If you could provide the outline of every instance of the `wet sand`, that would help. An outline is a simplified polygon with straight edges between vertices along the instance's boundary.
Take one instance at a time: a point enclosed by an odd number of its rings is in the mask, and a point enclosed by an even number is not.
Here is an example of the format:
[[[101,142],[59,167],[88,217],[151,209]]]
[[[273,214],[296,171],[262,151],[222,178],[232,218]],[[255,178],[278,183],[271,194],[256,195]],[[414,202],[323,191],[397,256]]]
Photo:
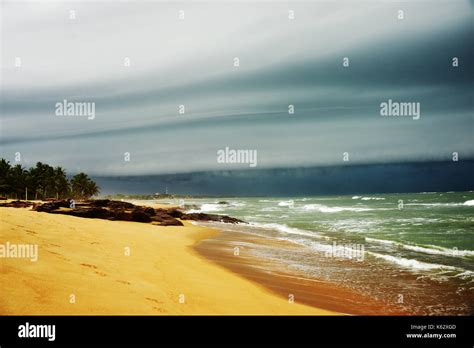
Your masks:
[[[225,268],[265,287],[288,301],[292,299],[295,303],[299,303],[342,313],[357,315],[403,315],[412,314],[394,306],[389,306],[376,299],[362,295],[350,289],[334,284],[316,279],[311,279],[290,269],[276,259],[272,259],[256,256],[255,251],[263,247],[275,250],[281,249],[299,251],[303,246],[286,241],[274,239],[233,231],[225,231],[214,235],[198,243],[194,248],[202,255]]]

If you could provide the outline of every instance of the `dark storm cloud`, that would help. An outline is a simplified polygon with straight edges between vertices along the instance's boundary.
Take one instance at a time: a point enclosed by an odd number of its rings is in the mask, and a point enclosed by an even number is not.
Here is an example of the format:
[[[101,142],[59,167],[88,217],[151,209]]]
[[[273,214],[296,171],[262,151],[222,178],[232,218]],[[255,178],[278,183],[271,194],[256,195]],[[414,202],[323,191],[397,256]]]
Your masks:
[[[154,58],[164,63],[144,65],[147,69],[130,73],[112,69],[108,76],[99,65],[117,58],[104,57],[108,52],[126,45],[149,43],[136,37],[150,37],[147,11],[137,11],[145,25],[133,28],[135,36],[121,38],[114,46],[109,42],[114,36],[108,31],[93,33],[104,46],[96,62],[87,62],[99,71],[93,80],[80,75],[85,63],[75,61],[70,70],[60,66],[51,68],[51,80],[37,86],[38,79],[20,81],[30,75],[10,74],[2,98],[2,156],[9,158],[17,151],[24,153],[28,163],[43,160],[98,174],[142,174],[216,169],[215,150],[228,145],[258,149],[261,167],[273,167],[337,164],[343,151],[351,152],[355,163],[390,162],[449,159],[452,152],[457,150],[465,159],[474,156],[471,138],[474,123],[472,114],[473,36],[472,14],[466,13],[463,1],[452,5],[436,4],[428,7],[422,2],[406,5],[407,19],[405,24],[394,19],[398,7],[391,4],[362,7],[357,12],[342,5],[313,8],[311,4],[302,4],[300,28],[281,27],[283,22],[265,11],[251,16],[253,22],[244,22],[239,30],[220,22],[219,27],[228,32],[217,45],[214,28],[188,37],[166,27],[152,33],[160,35],[163,45],[170,45],[167,52],[160,50],[160,46],[146,52],[145,58],[152,62]],[[380,103],[388,99],[421,103],[422,116],[419,121],[380,118]],[[63,100],[96,102],[97,118],[91,121],[54,117],[54,104]],[[172,41],[185,40],[192,54],[174,56],[175,50],[183,48]],[[132,152],[133,165],[125,166],[121,158],[124,151]],[[46,28],[43,44],[50,44],[56,32]],[[236,70],[230,65],[235,54],[241,55],[242,65]],[[187,115],[177,116],[178,104],[186,104]],[[295,104],[296,114],[290,117],[286,111],[289,104]],[[342,67],[342,57],[350,57],[350,67]],[[453,68],[450,63],[453,57],[459,58],[459,67]],[[70,54],[64,48],[58,57]],[[164,32],[173,40],[163,41]],[[216,18],[203,10],[205,18]],[[205,45],[208,53],[199,55]],[[81,32],[75,32],[73,37],[80,38]]]

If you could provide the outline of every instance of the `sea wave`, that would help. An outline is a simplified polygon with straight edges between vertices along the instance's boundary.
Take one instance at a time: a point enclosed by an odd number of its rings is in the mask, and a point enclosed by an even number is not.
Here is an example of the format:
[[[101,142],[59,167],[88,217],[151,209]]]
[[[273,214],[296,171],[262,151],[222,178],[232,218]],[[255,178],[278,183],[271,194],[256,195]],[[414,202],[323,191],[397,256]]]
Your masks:
[[[334,247],[332,244],[328,244],[320,243],[313,241],[298,241],[299,243],[304,245],[310,248],[311,250],[324,253],[328,253],[333,254],[334,252]],[[347,250],[352,253],[352,249],[348,248],[344,246],[338,246],[340,252],[341,249],[345,251]],[[350,255],[349,252],[348,255]]]
[[[446,207],[452,207],[461,206],[465,204],[463,203],[405,203],[405,206],[427,206]]]
[[[322,238],[322,237],[315,232],[301,229],[292,227],[290,227],[284,224],[272,223],[264,223],[250,222],[249,225],[257,228],[268,229],[277,230],[275,231],[281,232],[285,234],[289,234],[305,236],[311,237]]]
[[[407,244],[394,241],[365,237],[366,242],[372,242],[382,244],[395,246],[403,248],[409,250],[427,254],[448,256],[459,257],[474,256],[474,251],[470,250],[461,250],[453,249],[432,245],[423,245],[423,246]]]
[[[377,239],[375,238],[365,237],[365,240],[368,242],[373,242],[381,244],[389,245],[393,245],[397,244],[397,242],[389,240]]]
[[[266,212],[281,211],[276,207],[263,207],[265,208],[261,208],[260,211],[262,212]]]
[[[231,201],[229,204],[230,207],[242,207],[246,206],[246,203],[242,202],[235,201]]]
[[[422,262],[417,260],[398,257],[390,255],[376,253],[372,252],[367,252],[375,257],[400,266],[406,268],[414,270],[431,270],[440,269],[455,270],[459,270],[458,268],[451,266]]]
[[[403,248],[414,251],[430,254],[458,257],[458,256],[462,257],[467,256],[474,256],[474,251],[470,250],[461,250],[445,248],[431,245],[427,246],[421,246],[402,244]]]
[[[378,197],[362,196],[353,196],[352,199],[354,200],[358,199],[366,201],[369,200],[384,200],[386,199],[382,197]]]
[[[474,206],[474,200],[469,200],[465,202],[464,201],[463,205],[470,206]]]
[[[278,206],[285,206],[292,207],[294,206],[294,202],[293,200],[289,200],[287,201],[282,201],[278,203]]]
[[[222,204],[212,203],[205,203],[201,205],[199,209],[195,209],[188,211],[188,213],[192,213],[211,212],[222,211],[224,207],[223,206]]]
[[[352,207],[330,207],[325,205],[319,204],[306,204],[308,205],[304,205],[301,209],[305,211],[317,211],[325,213],[335,213],[344,211],[359,212],[370,211],[375,209],[370,208]]]
[[[472,271],[467,270],[465,271],[460,273],[454,276],[457,278],[459,278],[465,280],[474,278],[474,272]]]

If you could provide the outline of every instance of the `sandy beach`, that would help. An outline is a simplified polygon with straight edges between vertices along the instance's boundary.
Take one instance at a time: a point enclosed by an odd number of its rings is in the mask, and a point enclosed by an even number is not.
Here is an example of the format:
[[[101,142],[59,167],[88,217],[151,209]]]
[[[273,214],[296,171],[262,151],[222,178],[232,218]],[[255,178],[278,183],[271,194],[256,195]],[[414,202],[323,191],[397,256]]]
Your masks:
[[[292,315],[330,315],[338,313],[312,306],[289,301],[284,297],[203,257],[192,247],[218,232],[213,229],[193,225],[187,221],[183,227],[161,226],[132,222],[81,218],[32,211],[28,208],[1,208],[0,209],[0,243],[38,245],[38,260],[34,262],[25,258],[0,258],[0,281],[3,287],[0,299],[0,315],[203,315],[243,315],[247,314]]]

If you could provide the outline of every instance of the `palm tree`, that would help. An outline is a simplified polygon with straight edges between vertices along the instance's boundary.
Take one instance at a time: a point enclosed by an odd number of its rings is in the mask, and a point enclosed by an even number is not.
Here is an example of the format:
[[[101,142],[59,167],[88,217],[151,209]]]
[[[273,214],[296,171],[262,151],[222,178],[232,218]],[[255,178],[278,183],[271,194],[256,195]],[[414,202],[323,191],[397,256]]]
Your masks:
[[[43,164],[42,162],[37,162],[36,167],[30,169],[29,174],[31,177],[35,192],[35,199],[38,199],[38,195],[43,199],[56,194],[55,187],[56,186],[55,181],[54,168],[47,164]]]
[[[9,173],[11,166],[9,162],[2,158],[0,161],[0,192],[2,196],[7,196],[8,193],[10,193],[11,189],[9,178]]]
[[[100,189],[95,182],[89,179],[88,184],[86,188],[86,195],[87,195],[89,199],[90,197],[98,195],[100,191]]]
[[[34,193],[35,199],[42,198],[42,199],[54,196],[58,199],[66,197],[71,194],[76,198],[83,199],[87,199],[98,194],[100,190],[96,183],[89,178],[85,173],[80,173],[74,176],[69,183],[65,170],[59,166],[54,168],[47,164],[41,162],[37,162],[35,167],[26,170],[19,164],[12,167],[10,163],[4,159],[0,159],[0,195],[14,197],[17,199],[22,198],[29,199],[27,192]]]
[[[10,169],[8,177],[10,184],[11,189],[11,193],[15,195],[15,199],[23,198],[22,197],[25,193],[27,185],[27,175],[28,173],[19,163]]]
[[[82,199],[88,199],[93,196],[99,194],[99,188],[86,174],[81,172],[73,177],[71,180],[71,185],[72,193],[75,198]]]
[[[61,167],[58,166],[53,169],[53,175],[52,180],[55,194],[57,199],[62,198],[63,198],[68,195],[69,189],[69,183],[67,179],[65,170]]]
[[[39,194],[43,196],[44,199],[44,197],[46,186],[45,176],[46,170],[46,165],[41,162],[37,162],[35,167],[34,168],[30,168],[29,172],[29,176],[31,177],[35,193],[35,200],[37,200]]]

